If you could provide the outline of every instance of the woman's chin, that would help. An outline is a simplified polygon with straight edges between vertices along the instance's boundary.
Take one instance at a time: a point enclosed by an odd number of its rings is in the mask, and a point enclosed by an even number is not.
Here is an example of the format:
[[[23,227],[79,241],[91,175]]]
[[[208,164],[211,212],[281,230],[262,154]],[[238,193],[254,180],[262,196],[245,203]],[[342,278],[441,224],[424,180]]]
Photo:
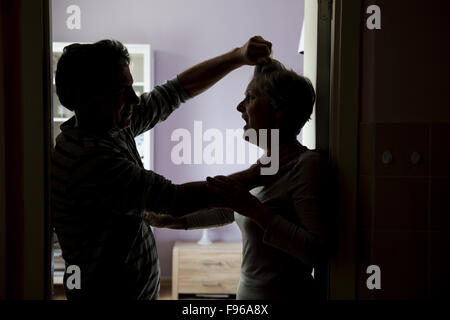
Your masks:
[[[251,137],[253,136],[249,135],[248,135],[244,133],[243,138],[245,141],[254,145],[258,146],[258,145],[257,141],[254,141],[255,139]]]

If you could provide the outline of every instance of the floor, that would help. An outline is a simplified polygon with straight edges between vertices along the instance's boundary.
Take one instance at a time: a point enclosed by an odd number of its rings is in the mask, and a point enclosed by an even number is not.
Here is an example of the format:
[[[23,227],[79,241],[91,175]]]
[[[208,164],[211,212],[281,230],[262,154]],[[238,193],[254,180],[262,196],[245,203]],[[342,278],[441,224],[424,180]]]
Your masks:
[[[169,280],[161,280],[160,285],[160,293],[158,301],[159,300],[172,300],[172,290],[171,281]]]
[[[172,300],[172,294],[171,281],[169,280],[161,280],[160,287],[160,295],[158,300]],[[54,288],[54,296],[53,300],[66,300],[63,287],[62,285],[55,285]],[[185,295],[187,296],[183,296],[179,297],[180,301],[185,299],[190,300],[207,300],[216,299],[218,298],[198,297],[194,295]],[[234,297],[230,297],[229,299],[234,299]]]
[[[54,291],[53,300],[66,300],[66,299],[64,291],[63,285],[54,285]]]
[[[160,289],[160,293],[159,300],[172,300],[171,283],[170,279],[169,281],[161,281]],[[55,285],[54,288],[54,295],[53,300],[66,300],[66,295],[65,297],[64,289],[62,285]]]

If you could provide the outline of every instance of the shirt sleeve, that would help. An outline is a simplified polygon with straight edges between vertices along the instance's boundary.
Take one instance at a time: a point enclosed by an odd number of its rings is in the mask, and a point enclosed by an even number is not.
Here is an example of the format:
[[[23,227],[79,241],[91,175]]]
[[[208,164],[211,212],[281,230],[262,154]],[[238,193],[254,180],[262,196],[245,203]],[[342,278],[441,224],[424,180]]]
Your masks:
[[[321,214],[321,176],[323,172],[320,157],[318,154],[301,161],[292,169],[290,179],[292,182],[291,197],[299,223],[294,223],[284,218],[280,215],[276,215],[271,223],[264,233],[263,242],[279,249],[299,259],[305,264],[313,266],[321,262],[325,250],[324,229]]]
[[[234,222],[234,211],[229,208],[208,208],[193,213],[186,216],[186,230],[209,228],[223,226]]]
[[[168,81],[164,85],[156,86],[150,93],[145,93],[140,96],[140,102],[138,105],[134,106],[132,120],[131,129],[134,135],[137,136],[146,131],[151,129],[158,123],[165,120],[169,115],[183,103],[190,99],[191,97],[184,88],[177,77]]]
[[[88,162],[87,160],[83,166],[87,169],[80,168],[78,172],[84,171],[84,173],[79,175],[81,181],[75,182],[77,186],[78,199],[84,199],[92,203],[83,203],[84,207],[98,208],[105,212],[110,212],[113,214],[123,214],[135,210],[145,210],[164,213],[173,210],[174,201],[176,197],[177,187],[171,181],[156,173],[145,169],[137,165],[128,159],[126,155],[112,146],[108,147],[104,147],[98,147],[90,153]]]

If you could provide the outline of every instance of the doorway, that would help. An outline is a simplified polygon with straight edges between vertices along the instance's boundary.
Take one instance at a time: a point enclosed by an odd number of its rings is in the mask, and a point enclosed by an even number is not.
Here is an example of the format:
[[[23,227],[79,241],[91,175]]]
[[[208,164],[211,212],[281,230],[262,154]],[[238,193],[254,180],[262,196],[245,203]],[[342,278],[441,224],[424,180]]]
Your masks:
[[[328,153],[330,148],[329,131],[330,125],[329,121],[330,117],[330,81],[331,45],[331,27],[332,1],[321,1],[305,0],[305,9],[308,13],[304,16],[312,19],[308,22],[313,26],[317,26],[316,30],[313,28],[311,32],[305,35],[305,39],[307,43],[311,42],[312,44],[305,44],[305,62],[309,67],[304,69],[304,74],[312,79],[315,79],[316,89],[318,95],[316,111],[313,123],[306,129],[310,134],[305,134],[306,139],[310,142],[304,142],[312,148],[317,148],[323,150]],[[319,17],[323,17],[324,12],[327,19],[319,19]],[[49,112],[48,120],[52,119]],[[89,39],[81,39],[86,41]]]

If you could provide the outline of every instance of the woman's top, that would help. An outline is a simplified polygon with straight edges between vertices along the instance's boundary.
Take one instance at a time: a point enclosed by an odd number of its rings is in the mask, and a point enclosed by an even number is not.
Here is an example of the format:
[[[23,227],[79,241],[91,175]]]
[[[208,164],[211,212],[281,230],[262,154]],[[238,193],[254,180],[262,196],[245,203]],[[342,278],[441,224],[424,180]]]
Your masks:
[[[293,168],[284,173],[268,186],[257,187],[251,191],[260,201],[269,207],[275,216],[273,220],[266,230],[262,230],[254,221],[228,208],[217,208],[206,210],[187,216],[187,229],[191,229],[220,226],[236,221],[242,233],[243,249],[243,256],[240,281],[237,294],[237,299],[257,299],[312,298],[317,294],[312,273],[314,265],[320,262],[325,253],[324,228],[321,207],[321,200],[323,181],[325,171],[319,153],[307,150],[299,155]]]

